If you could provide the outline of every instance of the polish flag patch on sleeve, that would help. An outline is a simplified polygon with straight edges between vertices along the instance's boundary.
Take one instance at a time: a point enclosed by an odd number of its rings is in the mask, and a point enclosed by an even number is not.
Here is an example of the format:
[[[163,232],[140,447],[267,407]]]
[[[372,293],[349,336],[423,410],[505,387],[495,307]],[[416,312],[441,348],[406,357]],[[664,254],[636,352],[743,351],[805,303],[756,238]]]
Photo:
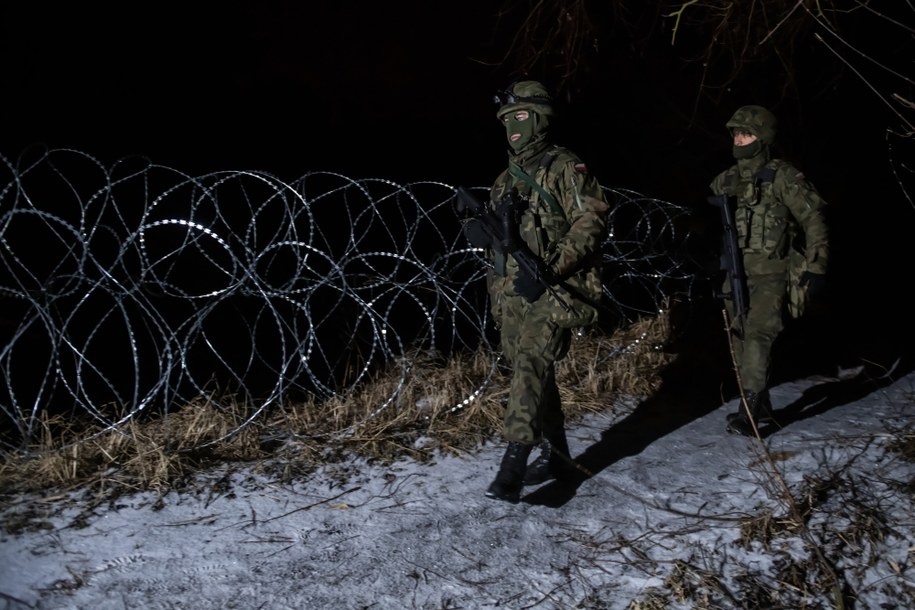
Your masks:
[[[580,162],[574,165],[574,167],[575,171],[580,172],[587,172],[587,168],[585,164]]]

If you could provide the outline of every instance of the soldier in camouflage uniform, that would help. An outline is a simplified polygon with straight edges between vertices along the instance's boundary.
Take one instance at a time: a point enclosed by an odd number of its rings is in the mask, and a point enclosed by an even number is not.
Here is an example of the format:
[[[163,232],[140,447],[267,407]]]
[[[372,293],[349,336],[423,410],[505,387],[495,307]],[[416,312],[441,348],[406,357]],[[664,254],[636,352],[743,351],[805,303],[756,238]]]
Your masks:
[[[473,220],[464,229],[470,242],[487,249],[493,264],[487,279],[493,317],[501,332],[501,347],[513,369],[508,406],[504,418],[503,435],[509,442],[497,475],[485,493],[489,497],[511,502],[519,501],[521,488],[571,473],[571,465],[554,365],[569,351],[572,328],[594,325],[601,296],[600,259],[608,206],[599,184],[574,152],[551,143],[549,126],[554,111],[548,90],[537,81],[519,81],[497,96],[497,119],[504,125],[509,151],[508,166],[496,179],[491,189],[489,206],[500,216],[506,213],[505,195],[515,188],[521,205],[509,222],[515,222],[521,239],[536,257],[538,268],[533,276],[510,254],[500,254],[485,234],[474,229]],[[540,445],[540,456],[528,466],[527,461],[533,447]]]
[[[733,138],[733,154],[737,163],[715,177],[709,186],[715,195],[725,195],[736,199],[735,223],[746,279],[749,307],[743,326],[743,338],[734,338],[735,363],[744,398],[736,413],[727,415],[727,431],[753,436],[755,424],[773,421],[768,386],[771,350],[774,342],[783,329],[786,314],[796,317],[801,315],[806,299],[815,297],[824,288],[829,250],[827,225],[824,216],[825,202],[802,172],[786,161],[771,158],[770,148],[774,143],[777,123],[774,115],[764,107],[752,105],[739,108],[726,124]],[[725,300],[731,320],[735,319],[732,301]]]

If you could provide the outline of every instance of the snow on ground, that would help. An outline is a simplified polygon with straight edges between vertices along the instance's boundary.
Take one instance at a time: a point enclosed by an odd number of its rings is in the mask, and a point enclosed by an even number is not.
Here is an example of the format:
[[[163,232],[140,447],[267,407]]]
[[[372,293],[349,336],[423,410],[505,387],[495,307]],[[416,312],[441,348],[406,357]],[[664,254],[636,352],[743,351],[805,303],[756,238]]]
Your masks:
[[[814,579],[817,552],[827,558],[861,608],[912,608],[915,595],[913,482],[915,465],[887,448],[887,442],[912,423],[915,373],[880,380],[863,373],[849,378],[810,378],[776,386],[772,397],[783,428],[758,440],[725,434],[724,418],[737,404],[678,404],[676,393],[614,406],[613,415],[590,416],[570,427],[570,443],[575,460],[592,475],[567,486],[552,482],[531,490],[515,505],[489,499],[482,493],[494,475],[503,447],[492,443],[467,456],[441,456],[432,463],[401,461],[387,467],[358,460],[330,465],[309,478],[282,485],[255,472],[252,466],[234,465],[200,475],[200,486],[159,497],[148,492],[121,498],[86,515],[82,507],[57,498],[17,497],[2,510],[5,523],[27,509],[47,512],[43,528],[0,536],[0,608],[84,609],[191,608],[195,609],[412,608],[631,608],[639,600],[642,608],[681,607],[741,608],[765,606],[764,599],[751,598],[795,573],[800,583]],[[773,510],[775,518],[787,515],[781,480],[803,501],[806,488],[817,491],[805,528],[784,529],[742,544],[748,525],[778,522],[748,519]],[[782,586],[783,601],[768,599],[769,607],[796,607],[803,594]],[[803,600],[807,607],[836,607],[820,589]],[[880,536],[855,535],[866,514]]]

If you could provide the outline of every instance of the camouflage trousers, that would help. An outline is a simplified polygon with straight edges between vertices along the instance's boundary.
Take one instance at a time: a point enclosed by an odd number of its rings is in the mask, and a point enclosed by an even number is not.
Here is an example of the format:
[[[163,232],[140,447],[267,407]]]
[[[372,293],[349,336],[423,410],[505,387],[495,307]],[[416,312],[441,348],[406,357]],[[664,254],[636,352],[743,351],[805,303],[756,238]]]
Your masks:
[[[540,442],[544,434],[564,429],[564,417],[555,376],[555,363],[568,353],[572,330],[558,327],[551,319],[551,307],[546,296],[531,305],[519,297],[511,296],[504,299],[502,308],[501,337],[502,350],[512,367],[509,401],[503,423],[503,435],[506,440],[521,442],[527,444]]]
[[[734,337],[734,347],[737,371],[739,372],[743,389],[747,391],[759,392],[767,388],[773,344],[784,328],[784,320],[787,296],[787,277],[785,273],[748,276],[747,285],[748,289],[749,311],[744,324],[744,340]],[[732,301],[725,301],[729,316],[733,319],[734,314]]]

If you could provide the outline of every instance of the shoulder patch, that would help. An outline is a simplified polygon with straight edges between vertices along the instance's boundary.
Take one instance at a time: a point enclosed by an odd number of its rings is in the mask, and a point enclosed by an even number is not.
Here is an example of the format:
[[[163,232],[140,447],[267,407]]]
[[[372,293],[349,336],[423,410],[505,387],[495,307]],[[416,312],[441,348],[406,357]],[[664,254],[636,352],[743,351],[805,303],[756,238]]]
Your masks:
[[[799,187],[807,188],[808,184],[804,173],[800,171],[797,171],[792,181],[794,185],[801,186]]]
[[[574,164],[574,170],[578,172],[587,172],[587,168],[585,164],[581,162],[579,162]]]

